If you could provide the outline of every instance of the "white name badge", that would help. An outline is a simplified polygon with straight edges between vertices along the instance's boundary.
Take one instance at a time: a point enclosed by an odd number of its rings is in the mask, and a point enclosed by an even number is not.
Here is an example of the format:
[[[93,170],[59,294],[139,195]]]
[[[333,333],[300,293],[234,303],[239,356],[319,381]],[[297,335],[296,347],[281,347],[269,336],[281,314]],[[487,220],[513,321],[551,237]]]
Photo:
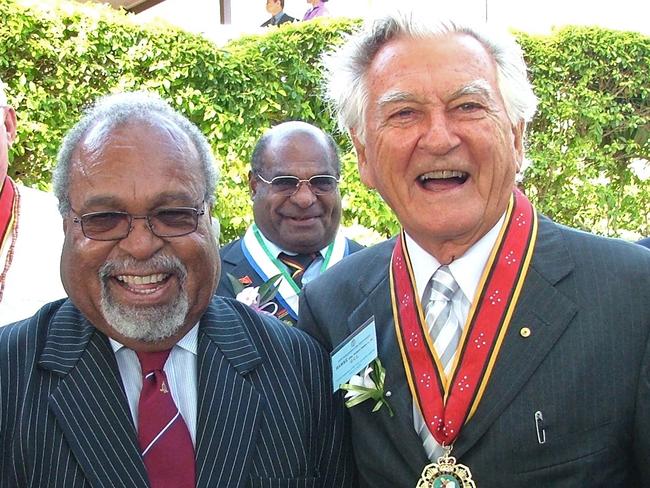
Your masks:
[[[340,387],[340,385],[348,382],[352,376],[360,372],[371,362],[378,357],[376,329],[374,316],[372,316],[331,352],[332,376],[333,391],[336,392]]]

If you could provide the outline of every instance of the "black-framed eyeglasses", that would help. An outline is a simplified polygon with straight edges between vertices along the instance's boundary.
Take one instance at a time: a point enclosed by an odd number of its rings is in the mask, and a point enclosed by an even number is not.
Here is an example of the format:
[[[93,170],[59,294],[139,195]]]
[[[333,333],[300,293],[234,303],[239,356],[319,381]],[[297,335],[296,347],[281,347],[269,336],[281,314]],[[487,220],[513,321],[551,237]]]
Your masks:
[[[178,237],[193,233],[198,229],[198,218],[206,213],[202,202],[201,208],[187,207],[174,207],[160,208],[148,215],[139,216],[119,211],[92,212],[80,215],[73,209],[71,210],[79,216],[73,218],[73,222],[80,224],[84,236],[91,240],[104,241],[120,240],[126,238],[133,228],[133,220],[144,219],[152,233],[160,238]]]
[[[291,196],[299,190],[301,184],[305,183],[315,195],[321,195],[333,192],[336,188],[340,180],[336,177],[331,175],[315,175],[307,179],[301,179],[295,176],[287,175],[276,176],[270,180],[267,180],[259,174],[255,174],[259,179],[270,186],[272,191],[277,194],[283,196]]]

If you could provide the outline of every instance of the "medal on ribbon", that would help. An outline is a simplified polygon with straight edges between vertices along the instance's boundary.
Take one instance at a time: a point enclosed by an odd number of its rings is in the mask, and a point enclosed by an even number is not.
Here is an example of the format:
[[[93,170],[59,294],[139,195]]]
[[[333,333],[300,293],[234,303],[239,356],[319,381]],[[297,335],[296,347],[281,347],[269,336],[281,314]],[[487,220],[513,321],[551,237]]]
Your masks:
[[[415,488],[477,488],[472,478],[469,468],[462,464],[456,464],[456,459],[449,455],[451,451],[451,446],[445,448],[445,454],[438,458],[437,462],[427,465],[423,471],[421,477]]]
[[[537,230],[537,221],[534,208],[522,193],[516,189],[510,200],[505,221],[479,284],[478,292],[468,316],[449,377],[445,372],[429,334],[421,303],[416,291],[412,267],[403,235],[398,236],[392,255],[390,273],[391,296],[395,327],[406,376],[413,397],[431,434],[439,444],[445,448],[445,454],[435,462],[425,467],[417,487],[458,488],[475,487],[469,468],[456,462],[450,455],[452,447],[463,426],[475,412],[487,385],[522,288],[532,256]]]

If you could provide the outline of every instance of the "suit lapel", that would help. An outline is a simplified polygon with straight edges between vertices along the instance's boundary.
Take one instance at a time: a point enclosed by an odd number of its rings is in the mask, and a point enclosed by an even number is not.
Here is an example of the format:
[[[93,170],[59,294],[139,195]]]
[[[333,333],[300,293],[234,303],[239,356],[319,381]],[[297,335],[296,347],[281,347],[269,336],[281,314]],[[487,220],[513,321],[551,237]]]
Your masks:
[[[216,297],[202,319],[199,331],[198,358],[198,414],[196,444],[197,472],[197,488],[217,487],[238,487],[246,485],[251,461],[254,454],[259,422],[262,416],[261,410],[263,406],[260,396],[244,377],[263,361],[244,328],[239,315],[221,299]]]
[[[562,279],[566,279],[573,269],[573,263],[556,226],[541,216],[537,242],[531,266],[518,303],[499,355],[496,362],[494,371],[483,397],[474,416],[464,427],[454,449],[454,454],[459,457],[473,446],[516,396],[562,334],[578,310],[575,303],[556,289],[554,285]],[[528,338],[521,335],[522,328],[528,328],[532,332]]]
[[[248,262],[242,251],[240,239],[226,249],[221,256],[221,258],[226,266],[224,266],[232,276],[238,279],[247,276],[252,280],[251,286],[259,286],[263,282],[257,273]],[[235,294],[230,285],[230,283],[227,279],[227,284],[228,288],[235,297]]]
[[[546,218],[540,217],[538,239],[532,263],[518,304],[495,366],[494,372],[483,398],[473,418],[464,426],[460,437],[454,446],[454,455],[459,457],[473,446],[512,401],[567,327],[577,310],[576,305],[567,297],[558,291],[554,285],[572,273],[573,263],[556,226]],[[417,474],[428,461],[421,442],[413,427],[412,400],[395,335],[386,266],[390,262],[389,250],[378,254],[375,263],[368,268],[378,270],[376,274],[380,279],[361,284],[368,296],[350,316],[348,326],[351,332],[371,316],[375,316],[379,346],[379,356],[386,369],[386,389],[392,393],[389,400],[395,412],[393,419],[383,412],[378,421],[395,445],[399,445],[404,460]],[[519,333],[524,326],[533,331],[529,338],[525,338]]]
[[[136,432],[123,390],[114,354],[106,337],[95,329],[70,302],[66,302],[53,318],[39,362],[40,366],[62,377],[49,398],[49,407],[54,414],[70,448],[91,486],[104,487],[112,480],[120,480],[125,487],[148,487],[147,478],[137,445]]]
[[[261,286],[265,281],[247,259],[242,249],[243,243],[241,239],[228,246],[228,249],[223,252],[222,259],[227,266],[223,266],[228,270],[227,272],[238,279],[248,276],[251,280],[251,284],[246,286]],[[287,304],[279,299],[279,292],[274,299],[268,303],[273,303],[278,307],[274,314],[280,320],[294,324],[298,321],[287,311]],[[221,278],[225,282],[231,297],[236,298],[236,294],[230,284],[230,280]]]
[[[413,471],[419,473],[428,462],[422,443],[414,428],[412,397],[408,385],[395,333],[388,278],[388,267],[394,243],[394,238],[387,247],[368,268],[377,270],[376,277],[380,277],[379,281],[369,280],[360,284],[367,296],[349,317],[348,326],[351,333],[369,318],[374,315],[378,342],[378,354],[386,371],[385,390],[392,392],[388,400],[394,411],[394,416],[390,417],[385,407],[378,412],[368,412],[378,424],[377,428],[384,431],[394,445],[399,446],[399,451],[405,464]]]

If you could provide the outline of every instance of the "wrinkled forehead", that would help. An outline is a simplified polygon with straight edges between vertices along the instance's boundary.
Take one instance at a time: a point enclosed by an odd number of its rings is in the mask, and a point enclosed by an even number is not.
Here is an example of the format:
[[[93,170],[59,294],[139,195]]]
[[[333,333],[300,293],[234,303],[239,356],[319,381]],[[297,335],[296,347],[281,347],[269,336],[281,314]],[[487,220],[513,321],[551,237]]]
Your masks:
[[[481,94],[499,99],[497,69],[496,62],[483,44],[472,36],[462,33],[454,33],[431,36],[421,40],[403,36],[391,40],[382,47],[374,58],[366,74],[367,89],[377,98],[376,103],[387,104],[413,99],[418,93],[438,92],[454,99],[461,95]]]
[[[133,178],[151,182],[156,181],[164,174],[166,178],[176,178],[205,184],[201,168],[199,153],[189,136],[173,122],[163,117],[144,119],[136,117],[121,121],[98,121],[89,128],[79,141],[72,154],[70,169],[70,179],[83,178],[92,180],[98,176],[102,178],[116,172],[129,173]]]

